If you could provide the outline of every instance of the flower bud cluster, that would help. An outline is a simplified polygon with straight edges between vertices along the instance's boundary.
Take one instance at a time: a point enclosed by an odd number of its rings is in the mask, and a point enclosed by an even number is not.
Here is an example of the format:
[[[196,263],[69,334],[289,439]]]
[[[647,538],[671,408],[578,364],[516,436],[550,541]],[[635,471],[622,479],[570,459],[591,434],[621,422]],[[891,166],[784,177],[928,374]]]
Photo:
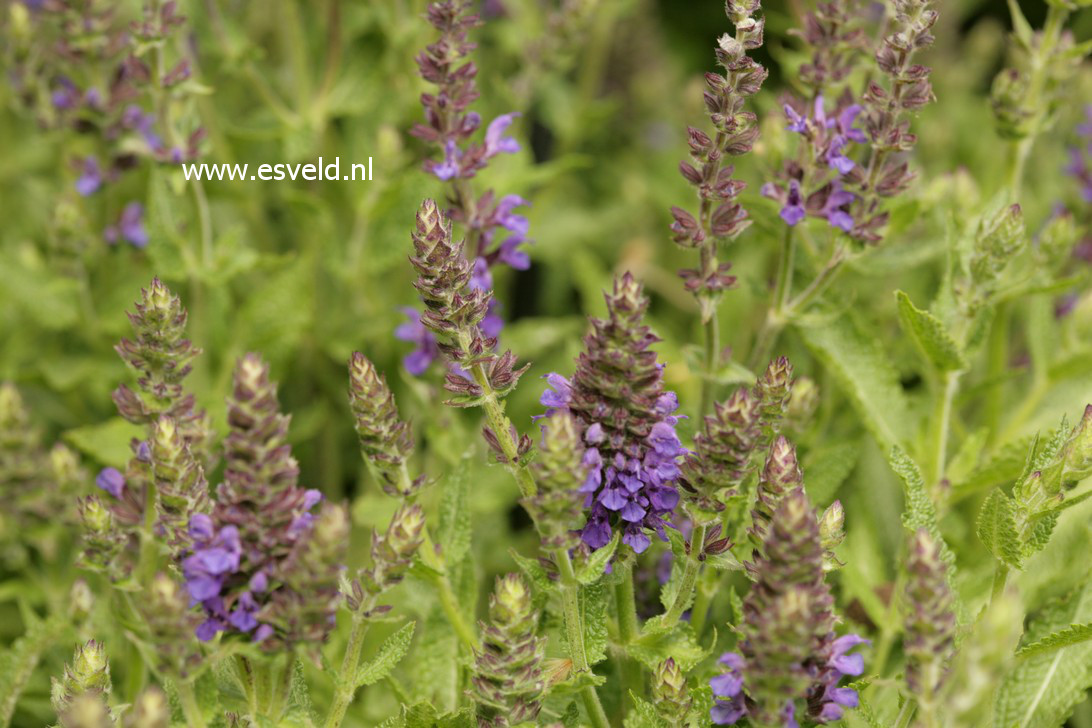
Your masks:
[[[558,374],[547,375],[551,388],[540,398],[551,414],[555,411],[570,411],[582,428],[585,447],[583,461],[588,473],[578,491],[585,494],[584,506],[590,511],[580,537],[594,550],[609,544],[614,530],[622,531],[622,540],[640,554],[652,543],[647,531],[652,530],[664,538],[665,519],[670,518],[680,498],[675,484],[681,473],[678,460],[686,453],[675,431],[678,402],[674,393],[663,390],[663,370],[650,346],[659,340],[643,322],[648,301],[636,280],[628,273],[615,280],[613,293],[606,295],[608,318],[591,318],[591,332],[586,335],[571,382]]]
[[[211,432],[205,411],[196,409],[194,395],[185,392],[183,382],[192,369],[192,361],[202,352],[185,337],[187,314],[180,301],[158,278],[154,278],[148,288],[141,291],[141,301],[134,304],[136,312],[128,314],[135,336],[133,340],[123,338],[115,348],[122,359],[141,374],[137,381],[139,393],[122,383],[112,395],[121,416],[133,423],[152,428],[163,415],[171,417],[196,458],[207,468],[210,464],[210,457],[207,453]]]
[[[715,725],[734,724],[748,715],[754,724],[796,726],[805,719],[822,724],[840,720],[846,707],[856,707],[859,699],[855,690],[838,686],[841,678],[863,673],[863,657],[847,653],[865,640],[853,634],[834,637],[833,597],[825,581],[819,523],[803,489],[798,487],[782,499],[773,514],[760,549],[756,549],[754,562],[747,565],[755,581],[743,604],[742,638],[736,652],[726,653],[719,659],[724,672],[710,680],[715,700],[710,715]]]
[[[726,34],[719,39],[714,55],[725,73],[706,73],[705,107],[715,134],[711,136],[697,128],[688,127],[688,142],[693,163],[682,161],[679,166],[681,174],[695,189],[700,204],[697,216],[681,207],[671,207],[673,239],[682,246],[701,249],[701,268],[679,271],[686,288],[703,300],[703,316],[711,315],[712,299],[735,283],[735,277],[728,274],[731,263],[718,263],[716,256],[716,241],[737,237],[750,223],[747,213],[735,199],[746,185],[732,178],[733,166],[727,163],[727,157],[743,155],[751,150],[758,136],[755,113],[742,110],[746,99],[758,91],[767,75],[767,70],[745,54],[763,43],[764,18],[753,18],[760,4],[753,0],[726,2],[726,13],[736,27],[735,37]]]
[[[362,454],[372,474],[386,493],[393,497],[409,497],[420,487],[421,479],[411,480],[406,473],[406,461],[413,451],[413,440],[408,424],[400,419],[394,397],[387,384],[386,379],[364,355],[358,352],[352,355],[349,364],[350,385],[349,402],[354,418],[354,426],[358,435]]]
[[[476,85],[477,67],[468,57],[476,46],[467,39],[469,31],[480,24],[479,16],[468,13],[471,4],[462,0],[446,0],[429,4],[427,19],[440,34],[440,38],[421,52],[416,59],[422,78],[436,86],[436,93],[422,93],[421,100],[427,121],[415,125],[410,133],[435,145],[442,155],[441,161],[430,159],[423,164],[426,171],[451,184],[450,219],[465,226],[467,235],[465,255],[471,266],[470,288],[487,292],[493,289],[492,267],[503,264],[517,270],[527,270],[531,260],[521,247],[528,242],[529,223],[526,217],[514,212],[515,208],[530,205],[528,201],[514,194],[497,197],[491,189],[478,197],[473,194],[468,180],[487,166],[489,160],[501,153],[517,153],[520,147],[516,139],[505,134],[519,113],[502,114],[488,125],[481,143],[469,141],[481,126],[481,115],[468,109],[479,95]],[[438,356],[435,334],[422,323],[416,311],[407,309],[410,322],[399,327],[395,336],[418,346],[404,361],[407,370],[416,375],[422,374]],[[497,338],[503,325],[496,300],[490,296],[480,326],[486,337]]]
[[[62,728],[114,728],[114,718],[108,705],[108,701],[112,688],[108,658],[101,643],[91,640],[77,647],[71,663],[65,665],[63,678],[52,678],[51,703]]]
[[[177,578],[161,571],[155,575],[148,590],[135,605],[143,618],[146,629],[145,638],[152,648],[155,659],[153,666],[158,673],[182,680],[190,678],[200,667],[203,657],[194,634],[202,620],[201,615],[191,608],[191,600]]]
[[[373,532],[371,547],[371,565],[360,571],[357,578],[341,587],[349,607],[353,612],[363,609],[377,613],[388,611],[390,607],[375,607],[374,602],[384,592],[399,583],[413,564],[414,558],[424,540],[426,526],[424,512],[419,504],[405,503],[394,513],[385,533]]]
[[[666,725],[680,728],[686,724],[686,717],[690,711],[693,702],[687,686],[685,673],[680,669],[674,659],[669,657],[657,665],[652,675],[652,696],[657,712]]]
[[[544,641],[536,636],[539,615],[533,605],[531,591],[521,576],[510,574],[498,578],[489,605],[489,623],[481,622],[482,646],[475,654],[471,696],[477,705],[478,725],[482,728],[501,728],[533,722],[540,712],[545,680],[543,671]]]
[[[753,387],[740,387],[723,403],[715,403],[713,414],[705,416],[702,430],[694,437],[694,449],[687,457],[684,467],[685,479],[682,484],[687,496],[700,511],[713,512],[722,510],[729,500],[741,493],[741,487],[754,469],[756,453],[769,444],[779,431],[793,393],[792,366],[786,357],[780,357],[772,361]]]
[[[414,251],[411,262],[419,275],[415,285],[426,308],[420,317],[420,323],[437,337],[439,350],[452,366],[445,379],[445,388],[456,396],[448,403],[458,406],[476,406],[488,387],[493,394],[503,397],[514,387],[529,365],[516,369],[516,357],[509,351],[499,354],[495,353],[496,339],[488,336],[481,326],[492,299],[492,292],[469,285],[473,272],[461,246],[453,241],[451,223],[441,212],[433,200],[425,200],[417,214],[416,227],[413,233]]]
[[[533,495],[523,499],[522,503],[531,516],[547,550],[559,548],[570,549],[577,544],[572,527],[579,521],[580,499],[576,489],[586,481],[587,467],[584,463],[585,448],[580,424],[570,411],[558,410],[548,417],[542,427],[541,443],[532,466],[538,491]]]
[[[939,545],[924,527],[912,535],[906,566],[908,578],[904,599],[905,619],[904,651],[907,656],[906,678],[909,689],[927,709],[932,703],[945,678],[948,662],[953,652],[956,620],[953,608],[954,598],[948,583],[948,567],[941,557]]]

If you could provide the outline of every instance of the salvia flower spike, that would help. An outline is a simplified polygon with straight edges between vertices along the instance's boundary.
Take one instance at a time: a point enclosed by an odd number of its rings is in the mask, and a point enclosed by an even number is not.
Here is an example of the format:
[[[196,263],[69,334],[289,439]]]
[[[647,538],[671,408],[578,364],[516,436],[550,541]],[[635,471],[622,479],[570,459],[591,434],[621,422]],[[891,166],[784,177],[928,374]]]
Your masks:
[[[576,540],[572,528],[579,520],[581,499],[577,490],[585,481],[588,472],[584,460],[584,448],[582,428],[571,412],[561,410],[546,418],[542,426],[541,444],[532,466],[538,490],[536,494],[523,499],[522,503],[531,515],[547,550],[574,547]]]
[[[732,265],[717,260],[717,242],[737,237],[750,223],[747,212],[735,199],[746,185],[732,178],[734,170],[728,159],[750,152],[758,136],[758,129],[755,113],[743,110],[746,98],[758,92],[768,72],[747,55],[747,51],[757,48],[763,43],[764,18],[754,18],[760,4],[752,0],[731,0],[725,4],[726,13],[736,28],[735,36],[726,34],[719,39],[715,54],[724,74],[706,72],[705,106],[714,132],[713,136],[693,127],[688,127],[688,138],[693,164],[684,161],[678,166],[682,175],[696,190],[700,205],[696,215],[681,207],[671,207],[673,240],[684,247],[698,248],[700,255],[700,267],[680,271],[685,287],[697,297],[701,307],[703,320],[709,320],[721,292],[735,284],[736,279],[728,273]]]
[[[350,381],[349,400],[363,457],[384,491],[393,497],[408,497],[416,491],[421,480],[411,480],[406,473],[406,460],[413,452],[413,443],[408,424],[400,419],[394,397],[387,384],[386,379],[364,355],[358,352],[352,355],[349,364]]]
[[[904,651],[907,655],[906,678],[908,689],[916,697],[923,712],[930,713],[936,709],[936,700],[945,678],[954,643],[956,624],[953,595],[948,583],[948,565],[943,561],[938,544],[925,528],[921,528],[912,535],[907,558],[907,585],[903,600],[905,616]]]
[[[181,563],[190,597],[201,605],[207,619],[197,628],[197,637],[206,641],[222,631],[246,635],[271,650],[280,645],[321,641],[329,630],[336,600],[337,567],[342,561],[339,548],[344,548],[345,518],[325,509],[318,517],[310,511],[323,499],[319,491],[302,489],[297,485],[298,467],[287,441],[289,418],[279,412],[275,384],[270,380],[268,367],[257,355],[249,354],[240,359],[234,371],[232,396],[228,400],[229,432],[225,440],[225,471],[211,515],[197,514],[190,519],[189,533],[193,546]]]
[[[569,411],[583,428],[587,474],[578,491],[584,494],[588,517],[580,536],[592,550],[607,545],[614,530],[622,531],[622,541],[640,553],[650,545],[649,529],[664,537],[664,529],[680,498],[675,483],[680,476],[679,459],[686,453],[675,431],[678,402],[674,393],[663,389],[663,370],[650,346],[659,340],[642,321],[649,302],[635,278],[629,272],[615,280],[613,292],[606,295],[608,318],[593,318],[571,382],[556,374],[546,376],[551,388],[540,400],[551,411]]]
[[[475,656],[471,696],[477,705],[478,725],[482,728],[502,728],[534,721],[541,710],[541,698],[545,684],[543,666],[544,642],[535,635],[539,614],[533,607],[531,591],[521,576],[510,574],[498,578],[494,592],[490,598],[488,623],[481,622],[482,648]]]
[[[814,510],[801,486],[782,497],[771,519],[761,547],[747,568],[756,580],[743,603],[743,620],[738,651],[724,654],[719,660],[723,672],[710,681],[716,703],[709,713],[714,724],[735,724],[747,716],[755,725],[795,727],[807,720],[822,724],[838,721],[847,707],[856,707],[859,699],[855,690],[838,686],[844,676],[857,676],[863,672],[863,657],[847,653],[865,640],[852,634],[836,638],[832,594],[825,580],[823,565],[824,554]]]
[[[62,728],[114,728],[114,718],[107,702],[112,689],[108,657],[102,644],[93,640],[76,647],[72,661],[65,665],[63,678],[52,678],[51,699],[52,706],[58,717]]]

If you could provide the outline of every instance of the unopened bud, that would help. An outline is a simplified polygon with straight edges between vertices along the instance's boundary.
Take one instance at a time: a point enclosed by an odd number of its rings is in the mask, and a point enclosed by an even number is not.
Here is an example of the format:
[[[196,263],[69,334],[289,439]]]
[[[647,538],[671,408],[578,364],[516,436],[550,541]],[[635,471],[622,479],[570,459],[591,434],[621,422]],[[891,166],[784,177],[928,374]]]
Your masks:
[[[153,686],[146,689],[139,694],[125,720],[125,728],[167,728],[170,723],[170,707],[165,692]]]
[[[670,657],[657,665],[653,675],[652,686],[653,697],[656,708],[661,717],[671,725],[682,724],[677,722],[680,716],[684,716],[689,712],[692,702],[688,692],[685,676],[678,666],[674,659]]]

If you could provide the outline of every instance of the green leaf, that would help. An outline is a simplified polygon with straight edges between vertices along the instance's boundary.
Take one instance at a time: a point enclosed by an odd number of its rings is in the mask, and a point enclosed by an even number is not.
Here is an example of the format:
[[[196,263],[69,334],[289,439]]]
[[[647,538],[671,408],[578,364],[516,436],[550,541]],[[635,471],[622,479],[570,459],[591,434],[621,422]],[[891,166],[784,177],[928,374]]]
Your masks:
[[[607,630],[608,608],[608,591],[604,583],[593,584],[580,588],[580,599],[584,629],[585,649],[589,666],[593,665],[607,658],[608,635]]]
[[[900,385],[896,371],[888,361],[878,338],[873,332],[865,331],[856,320],[846,314],[830,323],[797,328],[808,347],[830,372],[856,409],[867,427],[884,452],[906,441],[911,421],[908,401]]]
[[[729,588],[728,598],[735,624],[742,624],[744,617],[742,599],[736,591],[735,586]]]
[[[135,437],[143,437],[144,429],[119,417],[115,417],[99,424],[82,426],[64,432],[64,439],[84,454],[103,464],[123,469],[133,455],[129,443]]]
[[[809,449],[802,462],[802,469],[806,476],[806,488],[814,503],[828,503],[833,499],[839,488],[856,466],[862,449],[860,439],[852,439],[847,441],[840,441]]]
[[[1092,584],[1086,583],[1069,595],[1050,604],[1029,622],[1024,647],[1017,654],[1036,648],[1031,654],[1027,654],[1006,677],[998,692],[994,725],[1009,728],[1058,728],[1092,685],[1092,644],[1086,636],[1083,641],[1040,650],[1035,647],[1040,643],[1050,641],[1055,635],[1079,626],[1085,628],[1092,619]]]
[[[708,648],[704,648],[697,641],[690,623],[680,622],[670,631],[656,631],[649,633],[644,633],[629,645],[629,654],[650,669],[655,669],[658,664],[669,657],[673,658],[683,672],[687,672],[709,655],[716,643],[715,629],[713,639]]]
[[[977,533],[982,542],[997,559],[1014,568],[1020,568],[1023,556],[1023,549],[1017,529],[1015,518],[1015,505],[1012,499],[999,489],[995,489],[987,498],[982,507],[977,524]]]
[[[912,533],[924,527],[939,545],[942,560],[948,565],[949,583],[954,572],[955,558],[939,530],[937,510],[926,489],[923,477],[916,463],[900,448],[893,448],[889,458],[890,466],[903,482],[904,487],[905,507],[902,519],[904,527]]]
[[[964,478],[958,480],[952,490],[952,498],[959,498],[1001,483],[1010,482],[1020,477],[1025,467],[1028,451],[1035,445],[1035,437],[1026,437],[1005,444],[993,453],[987,461]]]
[[[1008,0],[1009,12],[1013,27],[1014,35],[1024,49],[1030,50],[1034,32],[1031,26],[1023,14],[1021,9],[1017,0]]]
[[[624,728],[667,728],[668,724],[660,718],[654,706],[631,690],[629,694],[633,702],[633,708],[626,716],[623,722]]]
[[[904,331],[911,336],[930,363],[941,371],[957,371],[967,368],[967,362],[959,346],[949,333],[943,323],[929,312],[917,308],[905,292],[897,290],[896,295],[900,323]]]
[[[1037,519],[1029,537],[1023,548],[1023,554],[1025,558],[1035,554],[1046,546],[1053,532],[1058,520],[1058,513],[1050,513]]]
[[[1065,629],[1052,633],[1046,637],[1025,645],[1017,650],[1017,657],[1025,658],[1051,651],[1090,640],[1092,640],[1092,623],[1085,623],[1071,625]]]
[[[38,619],[30,609],[22,609],[28,624],[25,633],[0,654],[0,726],[6,728],[10,725],[17,703],[40,660],[41,655],[55,641],[63,637],[65,624],[60,619],[54,618],[44,620]]]
[[[443,484],[440,508],[438,533],[444,559],[447,564],[456,564],[468,553],[471,543],[472,528],[469,501],[469,459],[464,457]]]
[[[621,531],[616,529],[610,542],[605,546],[592,552],[585,562],[577,566],[575,573],[577,580],[584,585],[589,585],[597,582],[602,578],[607,564],[613,555],[620,541]]]
[[[366,664],[359,666],[355,679],[356,687],[372,685],[387,677],[408,652],[415,630],[416,622],[409,622],[383,642],[374,658]]]

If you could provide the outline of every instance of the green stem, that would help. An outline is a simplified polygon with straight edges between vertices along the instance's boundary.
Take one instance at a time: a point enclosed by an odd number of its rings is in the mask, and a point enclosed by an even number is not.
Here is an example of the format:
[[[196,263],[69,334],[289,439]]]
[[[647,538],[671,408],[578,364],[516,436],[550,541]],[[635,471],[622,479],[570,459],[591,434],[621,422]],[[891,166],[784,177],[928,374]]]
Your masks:
[[[629,561],[615,566],[621,570],[621,578],[616,587],[616,599],[618,615],[619,633],[621,644],[626,647],[635,640],[639,631],[637,615],[633,574],[633,562]]]
[[[583,620],[579,600],[579,587],[568,552],[559,548],[554,554],[559,567],[565,631],[574,672],[590,672],[584,640]],[[590,720],[594,728],[608,728],[609,722],[594,686],[588,685],[581,690],[581,697]]]
[[[528,497],[534,495],[537,490],[533,476],[519,456],[517,441],[512,433],[512,425],[505,413],[504,405],[492,387],[482,365],[478,364],[471,369],[476,382],[483,392],[483,407],[490,427],[497,439],[507,462],[506,466],[515,479],[523,496]],[[468,342],[464,349],[469,347]]]
[[[462,645],[472,653],[478,649],[478,640],[475,633],[466,622],[462,615],[457,598],[456,598],[446,573],[441,577],[436,578],[435,583],[438,589],[442,610],[450,623]]]
[[[993,322],[989,336],[987,357],[988,357],[986,378],[990,385],[984,405],[984,423],[990,434],[997,433],[1004,408],[1004,387],[1000,381],[1006,373],[1008,368],[1009,342],[1012,314],[1012,308],[1008,302],[1002,302],[997,305]]]
[[[905,573],[903,569],[899,568],[891,594],[887,610],[878,640],[872,668],[875,675],[882,677],[896,637],[900,628],[898,617],[898,608],[899,600],[905,586]]]
[[[701,558],[706,536],[707,524],[698,524],[695,528],[691,538],[688,556],[679,590],[672,605],[664,617],[663,627],[668,628],[673,627],[679,620],[684,612],[690,604],[702,563]]]
[[[717,378],[719,370],[719,329],[717,313],[714,306],[708,319],[704,322],[703,329],[704,334],[705,374],[702,381],[701,396],[701,416],[712,412],[715,397]]]
[[[940,396],[937,400],[935,412],[933,419],[934,431],[931,459],[931,478],[928,485],[933,489],[933,494],[937,493],[945,473],[947,458],[947,445],[949,437],[953,400],[958,389],[960,372],[950,371],[944,374]]]
[[[256,686],[255,687],[253,666],[249,659],[243,656],[235,656],[235,663],[236,673],[246,698],[249,712],[251,719],[256,721],[258,713]]]
[[[176,686],[183,713],[185,717],[187,726],[191,728],[204,728],[207,726],[202,710],[198,704],[192,683],[188,681],[179,681]]]
[[[909,724],[914,714],[914,710],[915,702],[913,698],[908,698],[903,704],[894,724],[894,728],[906,728]]]
[[[691,613],[690,622],[697,637],[701,637],[721,575],[715,570],[708,569],[701,573],[698,581],[694,603]]]
[[[1005,564],[999,561],[996,567],[992,586],[990,603],[993,604],[1001,597],[1006,589],[1009,572],[1009,567]]]
[[[787,322],[786,314],[788,301],[791,291],[796,244],[793,227],[786,226],[781,246],[771,307],[758,334],[749,359],[749,369],[756,370],[769,358],[778,337]]]
[[[353,622],[349,642],[346,648],[341,667],[335,680],[335,690],[333,702],[324,724],[325,728],[338,728],[344,719],[347,709],[352,702],[356,691],[356,674],[359,663],[364,640],[369,624],[365,616],[371,605],[362,605],[359,609],[353,613]]]
[[[274,722],[279,722],[287,705],[291,690],[296,656],[290,653],[286,659],[285,667],[271,697],[268,715]]]

